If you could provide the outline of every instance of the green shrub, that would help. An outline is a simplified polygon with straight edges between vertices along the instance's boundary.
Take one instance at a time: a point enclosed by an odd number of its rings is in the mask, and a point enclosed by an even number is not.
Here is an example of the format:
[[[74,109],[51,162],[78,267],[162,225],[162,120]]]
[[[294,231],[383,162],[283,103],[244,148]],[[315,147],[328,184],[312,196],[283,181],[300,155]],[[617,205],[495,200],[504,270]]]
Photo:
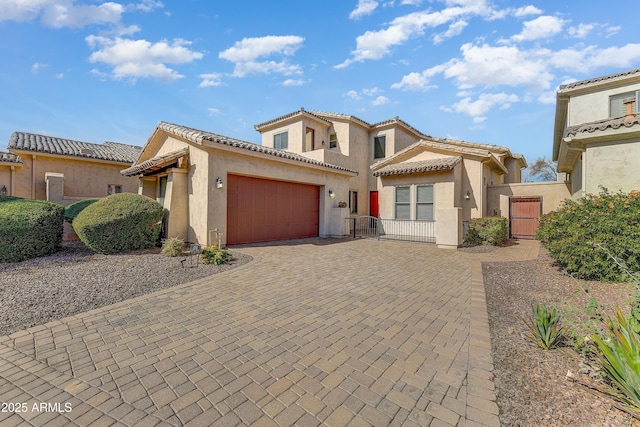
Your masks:
[[[145,196],[128,193],[119,193],[101,199],[82,210],[74,220],[72,226],[83,243],[98,253],[111,254],[131,250],[143,249],[156,246],[158,243],[163,215],[163,207],[157,202]]]
[[[529,338],[539,346],[544,349],[550,349],[559,345],[562,341],[566,332],[565,328],[560,327],[560,315],[555,308],[548,309],[545,304],[537,304],[534,308],[532,305],[533,317],[529,322],[525,322],[530,330],[530,334]]]
[[[82,200],[74,203],[66,207],[64,213],[64,218],[67,222],[71,223],[80,212],[85,208],[91,204],[99,200],[99,198],[90,198],[88,199]]]
[[[541,217],[536,237],[548,250],[551,257],[569,273],[573,274],[576,278],[609,282],[628,281],[629,275],[610,260],[611,256],[620,261],[631,271],[640,271],[640,192],[634,191],[630,193],[604,194],[597,196],[588,195],[577,201],[568,200],[564,202],[560,209]]]
[[[488,217],[484,218],[475,218],[470,220],[466,241],[474,245],[487,244],[498,246],[504,244],[507,238],[507,219],[502,217]]]
[[[169,257],[175,257],[182,254],[184,246],[184,241],[176,237],[172,237],[164,241],[162,248],[161,253]]]
[[[203,248],[201,256],[203,264],[212,264],[219,265],[230,262],[232,260],[232,256],[230,252],[225,249],[221,249],[216,245],[211,245]]]
[[[607,324],[610,334],[605,340],[595,333],[592,337],[595,344],[595,350],[603,369],[616,390],[612,394],[621,399],[633,408],[640,408],[640,337],[635,331],[617,306],[615,318],[609,319]]]
[[[17,262],[54,253],[59,250],[63,232],[63,220],[64,206],[45,201],[26,199],[8,196],[0,196],[0,262]]]

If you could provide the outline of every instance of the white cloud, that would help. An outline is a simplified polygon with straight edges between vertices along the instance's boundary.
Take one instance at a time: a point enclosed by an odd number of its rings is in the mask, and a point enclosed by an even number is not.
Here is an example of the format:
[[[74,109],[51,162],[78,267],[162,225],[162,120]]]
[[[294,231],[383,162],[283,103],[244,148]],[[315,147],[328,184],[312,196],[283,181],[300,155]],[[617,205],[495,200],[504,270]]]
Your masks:
[[[207,109],[209,117],[210,116],[217,116],[220,112],[220,110],[219,109],[210,107],[210,108]]]
[[[454,104],[450,109],[446,108],[442,108],[446,111],[453,111],[466,114],[472,117],[475,123],[479,123],[486,120],[486,115],[494,106],[498,106],[503,109],[509,108],[512,103],[519,101],[519,96],[512,94],[501,93],[495,94],[487,93],[483,93],[476,100],[472,100],[471,97],[467,97]]]
[[[93,63],[101,62],[112,67],[112,77],[116,79],[128,78],[135,79],[141,77],[158,79],[164,81],[172,81],[184,77],[169,67],[165,64],[179,64],[188,63],[203,57],[202,53],[193,51],[187,48],[190,42],[181,39],[177,39],[170,43],[164,40],[156,43],[152,43],[145,40],[134,40],[117,37],[113,38],[98,36],[89,36],[85,39],[90,47],[99,49],[91,54],[89,61]]]
[[[622,68],[637,67],[637,64],[640,60],[640,43],[630,43],[621,47],[616,46],[603,49],[594,49],[590,50],[586,58],[586,66],[590,69],[598,67],[607,67]]]
[[[0,4],[0,21],[10,20],[21,21],[29,21],[37,18],[40,14],[43,8],[53,3],[53,0],[3,0]]]
[[[246,38],[236,43],[231,47],[219,53],[219,58],[229,60],[235,64],[233,76],[238,77],[243,77],[249,74],[260,74],[277,73],[286,75],[299,74],[302,72],[300,65],[291,65],[285,60],[279,62],[271,60],[267,61],[258,61],[259,58],[266,58],[274,55],[283,56],[291,56],[301,47],[304,40],[301,36],[268,36],[256,38]]]
[[[573,26],[568,28],[567,33],[571,36],[577,38],[586,38],[589,33],[596,27],[595,24],[582,24],[582,23],[575,27]]]
[[[214,87],[225,86],[225,83],[221,81],[222,75],[218,73],[207,73],[209,74],[204,74],[198,75],[202,80],[198,87]]]
[[[377,87],[373,87],[375,88],[366,89],[362,89],[362,93],[367,96],[373,96],[381,92],[381,90]]]
[[[566,21],[554,16],[541,16],[535,19],[524,23],[522,32],[512,37],[511,39],[518,42],[523,41],[535,40],[543,38],[549,38],[561,32]]]
[[[377,0],[358,0],[358,3],[355,9],[350,13],[349,18],[352,19],[358,19],[363,16],[372,14],[379,4]]]
[[[400,82],[391,85],[391,89],[398,89],[408,91],[414,91],[425,90],[434,86],[429,84],[431,77],[443,72],[448,68],[448,64],[441,64],[425,70],[421,73],[413,72],[404,76]]]
[[[31,72],[34,74],[38,74],[39,71],[44,68],[48,67],[48,64],[44,64],[36,62],[36,63],[33,64],[31,68]]]
[[[422,2],[422,0],[402,0],[400,4],[403,5],[419,6]]]
[[[389,100],[387,97],[383,96],[379,96],[374,100],[372,102],[372,106],[378,106],[383,105],[389,102]]]
[[[486,86],[523,86],[539,90],[548,89],[553,76],[548,69],[547,58],[537,55],[537,51],[522,51],[514,46],[502,46],[496,47],[485,45],[478,46],[468,43],[461,47],[462,59],[454,59],[443,65],[445,77],[454,79],[459,88],[463,89],[479,85]]]
[[[519,17],[521,17],[531,15],[538,15],[543,13],[543,11],[532,5],[522,7],[518,8],[514,11],[514,16]]]
[[[143,0],[142,2],[130,5],[129,6],[136,10],[139,10],[145,12],[150,12],[157,8],[163,8],[164,4],[160,1],[154,0]]]
[[[347,98],[348,98],[352,100],[357,100],[355,101],[362,99],[362,98],[358,93],[358,92],[354,90],[350,90],[343,95]]]
[[[443,32],[444,33],[437,34],[432,38],[435,45],[439,44],[445,40],[451,38],[460,34],[468,24],[465,20],[460,20],[450,24],[450,25],[447,31]]]
[[[107,2],[97,5],[75,5],[74,1],[68,0],[66,1],[58,1],[47,6],[44,10],[41,19],[44,24],[56,28],[68,27],[77,28],[81,28],[88,25],[101,24],[115,24],[120,22],[125,8],[120,4],[112,2]]]
[[[305,81],[301,79],[287,79],[281,83],[283,87],[284,86],[290,86],[288,87],[296,86],[300,86],[305,84]]]

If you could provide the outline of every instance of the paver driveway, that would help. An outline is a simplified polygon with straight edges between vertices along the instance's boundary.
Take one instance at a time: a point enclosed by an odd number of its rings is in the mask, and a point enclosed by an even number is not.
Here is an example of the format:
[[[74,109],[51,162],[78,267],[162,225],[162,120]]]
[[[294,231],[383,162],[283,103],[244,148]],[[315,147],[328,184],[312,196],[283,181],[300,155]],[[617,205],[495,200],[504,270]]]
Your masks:
[[[491,375],[490,342],[479,259],[484,255],[470,255],[422,244],[385,241],[313,239],[274,245],[246,247],[238,249],[255,257],[250,264],[198,281],[25,330],[0,339],[0,394],[3,402],[26,403],[27,412],[0,412],[0,425],[27,423],[34,425],[353,425],[499,425]],[[524,258],[531,246],[499,250],[490,256]]]

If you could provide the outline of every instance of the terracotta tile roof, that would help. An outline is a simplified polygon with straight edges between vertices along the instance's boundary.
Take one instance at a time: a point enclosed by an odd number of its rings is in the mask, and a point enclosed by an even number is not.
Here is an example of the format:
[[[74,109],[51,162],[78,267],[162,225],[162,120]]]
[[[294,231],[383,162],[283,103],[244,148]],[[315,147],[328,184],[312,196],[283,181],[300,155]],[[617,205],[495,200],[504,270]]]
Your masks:
[[[111,142],[105,142],[102,144],[96,144],[36,134],[21,132],[14,132],[9,141],[8,148],[11,149],[68,156],[104,160],[131,164],[135,161],[141,151],[141,147]]]
[[[183,149],[179,150],[155,157],[121,171],[121,174],[127,176],[132,176],[161,169],[174,163],[180,158],[188,154],[188,147]]]
[[[301,155],[283,150],[268,147],[213,133],[199,130],[166,122],[160,122],[156,128],[183,138],[194,143],[202,144],[204,140],[241,149],[265,154],[271,156],[282,158],[341,171],[357,174],[356,170],[311,159]]]
[[[346,120],[353,121],[359,124],[364,127],[369,128],[373,125],[360,118],[353,115],[344,114],[340,113],[327,112],[323,111],[312,110],[312,114],[319,116],[323,118],[327,118],[331,119],[333,118]]]
[[[430,138],[432,137],[420,131],[416,128],[396,116],[396,117],[379,122],[372,124],[371,127],[374,128],[382,127],[388,125],[400,124],[410,130],[417,135],[422,138]]]
[[[23,163],[21,157],[12,153],[6,152],[0,152],[0,162],[9,163],[17,163],[21,164]]]
[[[303,115],[309,115],[322,122],[325,122],[330,125],[331,122],[317,115],[312,112],[308,112],[303,109],[305,108],[300,108],[300,110],[295,111],[291,113],[283,115],[259,124],[254,125],[254,129],[258,131],[261,129],[282,121],[287,120],[291,118]]]
[[[626,119],[623,117],[592,122],[582,124],[566,128],[564,136],[575,136],[582,133],[592,133],[598,131],[604,131],[608,129],[617,129],[623,126],[629,128],[640,124],[640,114],[635,114],[632,118]]]
[[[562,92],[566,90],[573,89],[583,86],[587,86],[598,83],[625,77],[631,76],[636,74],[640,75],[640,68],[603,76],[587,79],[567,84],[560,85],[558,92]]]
[[[460,156],[453,157],[439,158],[420,161],[391,164],[373,172],[373,176],[384,176],[408,174],[451,170],[462,161],[462,157]]]

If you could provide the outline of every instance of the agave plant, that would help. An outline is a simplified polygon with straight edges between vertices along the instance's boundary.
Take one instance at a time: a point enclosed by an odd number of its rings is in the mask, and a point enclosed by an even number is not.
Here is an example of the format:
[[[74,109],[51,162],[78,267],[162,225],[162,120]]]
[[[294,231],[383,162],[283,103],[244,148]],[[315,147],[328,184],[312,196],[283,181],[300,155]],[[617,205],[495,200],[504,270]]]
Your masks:
[[[592,335],[601,364],[612,384],[620,393],[612,393],[637,411],[640,411],[640,335],[634,330],[633,326],[622,313],[619,307],[616,307],[615,318],[609,318],[607,324],[610,334],[609,339],[603,339],[596,334]]]
[[[532,319],[526,323],[530,331],[530,337],[536,344],[545,349],[550,349],[559,345],[564,338],[567,329],[560,326],[560,315],[555,308],[548,309],[545,304],[538,304],[534,307],[532,304],[533,315]]]

